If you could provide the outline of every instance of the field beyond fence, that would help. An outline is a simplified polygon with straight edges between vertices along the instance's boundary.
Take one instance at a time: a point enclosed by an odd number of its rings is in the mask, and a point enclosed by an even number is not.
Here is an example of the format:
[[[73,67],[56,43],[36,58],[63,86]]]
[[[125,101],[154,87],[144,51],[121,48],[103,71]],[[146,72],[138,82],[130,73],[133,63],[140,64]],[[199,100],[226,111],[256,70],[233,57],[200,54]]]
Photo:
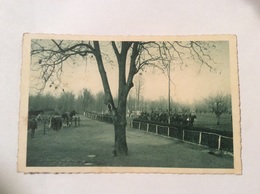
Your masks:
[[[178,139],[183,141],[209,147],[210,149],[214,149],[228,152],[233,154],[233,135],[232,131],[221,131],[204,128],[193,127],[189,127],[185,128],[184,126],[178,125],[174,126],[166,124],[161,124],[151,121],[152,122],[145,121],[138,119],[133,119],[130,124],[132,128],[137,129],[151,133],[164,136],[166,137]],[[108,115],[99,114],[95,113],[87,113],[87,117],[104,122],[113,123],[112,118]]]

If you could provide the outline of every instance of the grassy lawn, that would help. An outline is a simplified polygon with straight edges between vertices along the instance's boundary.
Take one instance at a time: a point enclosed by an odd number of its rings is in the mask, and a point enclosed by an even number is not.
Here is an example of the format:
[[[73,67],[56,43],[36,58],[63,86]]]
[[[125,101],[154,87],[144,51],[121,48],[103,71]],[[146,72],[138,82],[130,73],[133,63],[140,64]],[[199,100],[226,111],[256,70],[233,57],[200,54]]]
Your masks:
[[[197,118],[196,120],[195,118],[194,126],[197,127],[204,127],[214,129],[223,130],[232,131],[232,124],[231,115],[229,114],[222,114],[220,118],[220,125],[217,125],[217,118],[215,114],[209,113],[202,113],[200,114],[196,114]]]
[[[81,126],[77,127],[65,127],[61,130],[57,132],[47,128],[47,133],[43,135],[43,126],[39,125],[34,138],[30,138],[30,134],[28,134],[27,151],[27,166],[114,166],[149,167],[204,168],[233,168],[233,157],[225,155],[220,156],[209,154],[207,148],[182,142],[174,139],[167,138],[130,128],[127,129],[127,139],[129,151],[129,156],[112,156],[113,142],[114,133],[112,125],[92,120],[86,118],[82,118]]]

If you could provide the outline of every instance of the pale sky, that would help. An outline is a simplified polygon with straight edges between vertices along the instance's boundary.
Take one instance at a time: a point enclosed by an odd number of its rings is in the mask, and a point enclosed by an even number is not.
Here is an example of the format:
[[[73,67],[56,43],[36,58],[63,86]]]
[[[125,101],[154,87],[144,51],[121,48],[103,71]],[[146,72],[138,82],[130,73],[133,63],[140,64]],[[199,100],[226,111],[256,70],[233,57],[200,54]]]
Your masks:
[[[219,52],[213,52],[212,58],[215,60],[218,73],[209,72],[209,68],[203,66],[199,73],[200,65],[191,60],[187,67],[184,67],[182,70],[178,68],[171,72],[171,78],[173,83],[171,83],[171,96],[173,101],[192,103],[195,100],[199,100],[208,96],[221,92],[226,94],[230,94],[230,76],[229,53],[229,47],[228,42],[215,42]],[[65,62],[63,67],[62,84],[65,91],[71,91],[76,94],[84,88],[90,89],[94,95],[103,90],[101,79],[95,61],[88,61],[80,60],[75,64]],[[160,70],[154,72],[150,71],[146,73],[141,73],[144,80],[144,89],[140,92],[144,99],[155,100],[161,97],[167,98],[168,94],[168,79]],[[115,65],[106,64],[105,66],[113,96],[117,96],[118,75],[117,66]],[[54,95],[58,95],[62,92],[60,88],[56,90],[52,87],[51,88],[47,86],[43,92],[49,92]],[[31,72],[30,93],[35,93],[33,87],[35,83],[33,78],[35,73]],[[134,94],[134,88],[132,88],[132,94]]]

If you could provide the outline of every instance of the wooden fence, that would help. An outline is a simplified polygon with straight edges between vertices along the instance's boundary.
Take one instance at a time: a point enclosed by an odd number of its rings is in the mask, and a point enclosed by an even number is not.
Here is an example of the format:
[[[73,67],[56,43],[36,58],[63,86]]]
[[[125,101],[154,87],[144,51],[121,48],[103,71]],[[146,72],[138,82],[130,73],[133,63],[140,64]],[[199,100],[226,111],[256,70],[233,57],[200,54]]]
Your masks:
[[[137,121],[132,121],[131,127],[137,129],[148,132],[153,133],[164,136],[178,139],[183,141],[186,142],[194,143],[200,145],[207,146],[210,148],[225,151],[232,153],[233,153],[233,138],[221,135],[214,133],[198,131],[191,130],[179,129],[173,126],[166,126],[155,124],[148,123]]]
[[[109,123],[113,123],[113,120],[111,116],[109,115],[95,113],[91,112],[87,112],[86,115],[87,117],[92,119],[101,121]]]
[[[167,126],[156,124],[149,123],[138,121],[132,121],[130,124],[132,128],[138,129],[142,131],[145,131],[151,133],[181,140],[185,142],[188,142],[209,147],[210,148],[230,152],[228,153],[233,153],[233,138],[214,133],[199,131],[182,129],[172,126]],[[92,119],[101,121],[109,123],[113,123],[111,116],[102,114],[92,113],[90,112],[86,114],[86,116]]]

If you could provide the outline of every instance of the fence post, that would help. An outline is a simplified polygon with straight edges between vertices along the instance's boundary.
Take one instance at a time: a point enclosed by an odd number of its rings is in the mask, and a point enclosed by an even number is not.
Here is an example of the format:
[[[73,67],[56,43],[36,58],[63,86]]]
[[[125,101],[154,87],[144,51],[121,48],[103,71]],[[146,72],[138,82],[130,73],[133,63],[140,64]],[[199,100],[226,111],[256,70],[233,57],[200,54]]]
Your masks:
[[[44,135],[46,133],[45,128],[46,130],[46,121],[44,119]]]
[[[141,127],[141,122],[139,122],[139,131]]]
[[[168,138],[170,133],[170,128],[168,126]]]
[[[183,135],[182,138],[184,142],[185,131],[183,129]]]
[[[156,125],[156,134],[158,134],[158,125]]]
[[[149,130],[149,123],[147,123],[147,133]]]
[[[218,143],[218,150],[220,150],[221,142],[221,136],[219,134]]]
[[[201,131],[199,134],[199,145],[201,145],[202,133]]]

